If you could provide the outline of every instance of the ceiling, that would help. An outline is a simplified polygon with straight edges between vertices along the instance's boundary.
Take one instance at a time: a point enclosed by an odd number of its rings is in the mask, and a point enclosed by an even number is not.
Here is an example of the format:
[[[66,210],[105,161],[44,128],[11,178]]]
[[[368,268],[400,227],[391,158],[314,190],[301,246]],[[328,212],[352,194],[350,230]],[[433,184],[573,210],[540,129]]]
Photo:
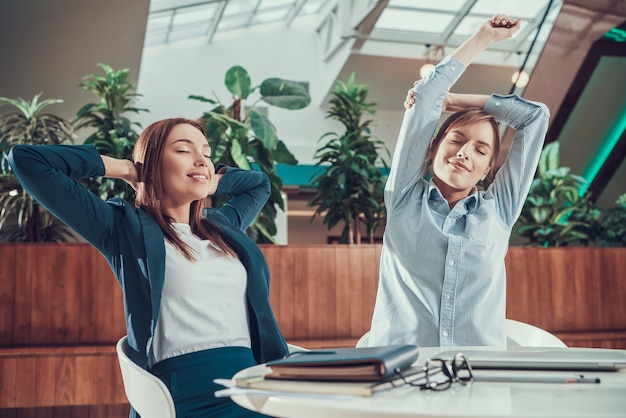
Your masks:
[[[510,40],[499,43],[490,51],[506,53],[485,55],[493,63],[500,63],[512,54],[525,56],[535,38],[538,51],[546,40],[562,4],[562,0],[526,0],[522,2],[510,0],[447,0],[443,2],[434,2],[430,0],[361,0],[371,11],[348,36],[360,39],[355,49],[367,55],[388,55],[405,56],[402,45],[419,45],[425,47],[425,56],[436,58],[446,50],[457,46],[495,11],[524,19],[523,28]],[[339,2],[333,0],[151,0],[145,39],[146,47],[194,38],[204,38],[211,44],[220,33],[242,31],[254,26],[280,22],[288,27],[300,16],[315,15],[322,21],[319,37],[324,37],[325,25],[330,31],[330,19]],[[359,11],[362,7],[341,7],[341,13]],[[346,20],[353,21],[354,16],[348,16]],[[544,29],[537,35],[539,26]]]
[[[450,0],[435,2],[428,0],[361,0],[357,3],[339,0],[151,0],[145,39],[145,47],[164,44],[170,44],[189,39],[204,39],[208,43],[219,42],[220,35],[242,33],[252,26],[281,23],[288,27],[300,17],[314,15],[320,22],[317,33],[325,55],[330,57],[337,42],[352,42],[352,53],[336,79],[345,79],[358,68],[357,82],[371,85],[370,95],[381,109],[397,110],[402,107],[397,98],[402,97],[407,88],[404,84],[380,82],[384,80],[409,80],[419,78],[414,69],[428,63],[435,63],[458,46],[495,11],[521,18],[523,22],[522,28],[513,38],[493,45],[478,57],[473,68],[464,78],[463,82],[480,90],[505,93],[513,88],[512,74],[521,67],[527,73],[531,73],[548,37],[562,5],[562,0]],[[347,22],[351,22],[349,28],[336,28]],[[484,76],[486,68],[492,74]],[[463,91],[463,83],[457,88]]]

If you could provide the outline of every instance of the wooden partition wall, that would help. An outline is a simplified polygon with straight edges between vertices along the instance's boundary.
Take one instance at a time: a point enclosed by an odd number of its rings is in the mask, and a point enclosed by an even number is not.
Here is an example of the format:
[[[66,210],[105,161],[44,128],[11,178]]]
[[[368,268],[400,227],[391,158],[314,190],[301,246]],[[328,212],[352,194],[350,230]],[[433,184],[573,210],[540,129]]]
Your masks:
[[[84,345],[112,345],[125,333],[123,303],[119,287],[103,258],[91,246],[80,244],[0,244],[0,347],[18,347]],[[507,316],[536,325],[559,334],[596,334],[602,338],[626,330],[626,248],[550,248],[512,247],[507,256]],[[277,319],[286,338],[291,341],[355,339],[367,331],[373,310],[378,280],[378,266],[382,246],[375,244],[355,246],[332,245],[296,246],[261,246],[271,270],[271,299]]]
[[[121,291],[106,262],[92,247],[84,244],[14,244],[2,243],[0,250],[0,408],[71,405],[119,404],[126,402],[114,348],[116,341],[125,334],[123,306]],[[571,248],[555,249],[512,247],[507,256],[507,316],[552,331],[571,346],[626,348],[626,248]],[[376,294],[381,245],[354,246],[332,245],[298,246],[262,246],[272,273],[270,298],[280,327],[289,342],[310,348],[352,346],[369,327]]]

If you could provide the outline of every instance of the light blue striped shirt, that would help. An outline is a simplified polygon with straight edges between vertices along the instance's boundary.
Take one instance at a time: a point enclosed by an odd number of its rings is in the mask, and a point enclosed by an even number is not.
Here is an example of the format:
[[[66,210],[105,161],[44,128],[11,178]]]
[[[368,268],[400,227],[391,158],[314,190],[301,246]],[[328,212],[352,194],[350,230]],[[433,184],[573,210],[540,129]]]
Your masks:
[[[395,150],[390,174],[385,191],[387,220],[380,266],[380,277],[369,342],[370,346],[403,343],[411,343],[420,346],[443,346],[506,345],[504,326],[506,294],[505,258],[512,228],[520,213],[535,173],[549,121],[549,111],[545,105],[525,100],[515,95],[506,96],[492,95],[483,109],[516,130],[506,161],[498,171],[494,181],[486,191],[477,191],[459,202],[451,209],[434,184],[425,179],[425,162],[429,145],[441,116],[443,97],[466,69],[459,61],[447,56],[430,75],[415,86],[415,105],[406,111]]]

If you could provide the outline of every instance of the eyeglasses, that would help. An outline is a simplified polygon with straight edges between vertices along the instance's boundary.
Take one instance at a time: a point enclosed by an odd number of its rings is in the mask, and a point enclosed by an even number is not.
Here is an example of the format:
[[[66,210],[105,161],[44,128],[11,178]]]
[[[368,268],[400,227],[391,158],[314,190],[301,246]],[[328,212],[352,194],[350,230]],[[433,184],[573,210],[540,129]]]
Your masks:
[[[428,359],[423,369],[423,379],[413,379],[409,380],[398,370],[395,371],[402,379],[407,384],[418,387],[422,390],[429,390],[442,391],[450,388],[453,383],[459,383],[462,385],[470,385],[474,380],[474,378],[471,365],[465,355],[458,352],[450,362],[443,359],[437,358]],[[416,384],[416,380],[422,382]]]

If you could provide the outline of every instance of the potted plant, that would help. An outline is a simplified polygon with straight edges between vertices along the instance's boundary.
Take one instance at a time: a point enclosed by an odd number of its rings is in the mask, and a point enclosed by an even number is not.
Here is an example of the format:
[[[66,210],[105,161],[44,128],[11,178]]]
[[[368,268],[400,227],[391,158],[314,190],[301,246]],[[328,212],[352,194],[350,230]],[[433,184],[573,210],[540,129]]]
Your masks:
[[[377,164],[387,167],[385,161],[379,157],[379,150],[387,151],[382,141],[373,139],[370,130],[371,119],[362,120],[365,116],[375,114],[375,103],[367,102],[368,86],[355,83],[355,75],[353,72],[346,82],[338,80],[329,102],[330,106],[325,117],[338,121],[344,125],[345,129],[343,133],[328,132],[321,137],[319,141],[325,141],[315,153],[316,165],[324,169],[311,180],[316,187],[316,192],[308,202],[309,206],[316,206],[313,217],[324,215],[323,221],[329,230],[343,222],[339,243],[361,243],[361,233],[360,224],[365,222],[368,241],[373,242],[374,232],[385,217],[385,210],[383,200],[383,192],[386,176],[382,173]]]
[[[554,142],[547,145],[541,153],[536,177],[533,182],[515,229],[515,235],[526,239],[528,244],[533,246],[556,247],[574,244],[588,245],[595,240],[599,230],[599,219],[602,212],[593,205],[588,192],[585,192],[586,180],[580,176],[570,173],[569,167],[560,167],[559,148],[559,142]]]
[[[602,227],[599,236],[600,242],[602,246],[615,247],[626,247],[626,194],[622,194],[616,201],[616,205],[603,211],[600,222]]]
[[[85,143],[94,145],[101,154],[107,155],[115,158],[132,160],[132,152],[139,134],[134,127],[141,128],[138,122],[132,122],[125,114],[147,112],[146,109],[134,107],[133,103],[138,94],[134,92],[135,86],[130,80],[130,70],[125,68],[116,71],[108,65],[99,63],[104,72],[104,76],[96,74],[86,75],[80,85],[85,91],[91,91],[98,99],[98,103],[89,103],[80,108],[76,117],[72,122],[77,130],[88,128],[92,128],[96,130],[86,138]],[[104,200],[114,197],[119,197],[132,202],[134,198],[134,191],[125,181],[101,177],[89,182],[88,187]]]
[[[215,165],[221,164],[238,167],[245,169],[258,168],[268,176],[271,184],[271,196],[252,226],[248,230],[248,234],[259,243],[275,243],[276,226],[275,221],[277,212],[276,207],[284,210],[284,203],[282,195],[282,179],[276,174],[275,163],[297,165],[297,160],[278,137],[275,127],[257,105],[261,101],[269,105],[290,110],[305,108],[310,102],[310,96],[304,87],[297,82],[276,78],[270,78],[263,81],[259,86],[253,87],[248,73],[242,66],[233,66],[225,74],[225,85],[232,96],[232,102],[225,104],[218,99],[212,99],[192,94],[188,98],[211,104],[215,107],[201,115],[212,150],[212,158]],[[219,208],[225,201],[224,197],[212,197],[212,205]],[[249,104],[253,97],[257,98]],[[252,94],[258,91],[258,96]]]
[[[24,190],[11,171],[7,159],[8,153],[11,147],[17,144],[32,144],[41,145],[73,143],[75,137],[71,124],[60,116],[42,112],[47,106],[63,102],[59,99],[50,99],[39,101],[41,93],[33,97],[30,102],[20,98],[16,99],[0,97],[0,104],[11,105],[18,110],[0,115],[0,241],[27,242],[71,241],[74,237],[70,229],[43,208]]]

